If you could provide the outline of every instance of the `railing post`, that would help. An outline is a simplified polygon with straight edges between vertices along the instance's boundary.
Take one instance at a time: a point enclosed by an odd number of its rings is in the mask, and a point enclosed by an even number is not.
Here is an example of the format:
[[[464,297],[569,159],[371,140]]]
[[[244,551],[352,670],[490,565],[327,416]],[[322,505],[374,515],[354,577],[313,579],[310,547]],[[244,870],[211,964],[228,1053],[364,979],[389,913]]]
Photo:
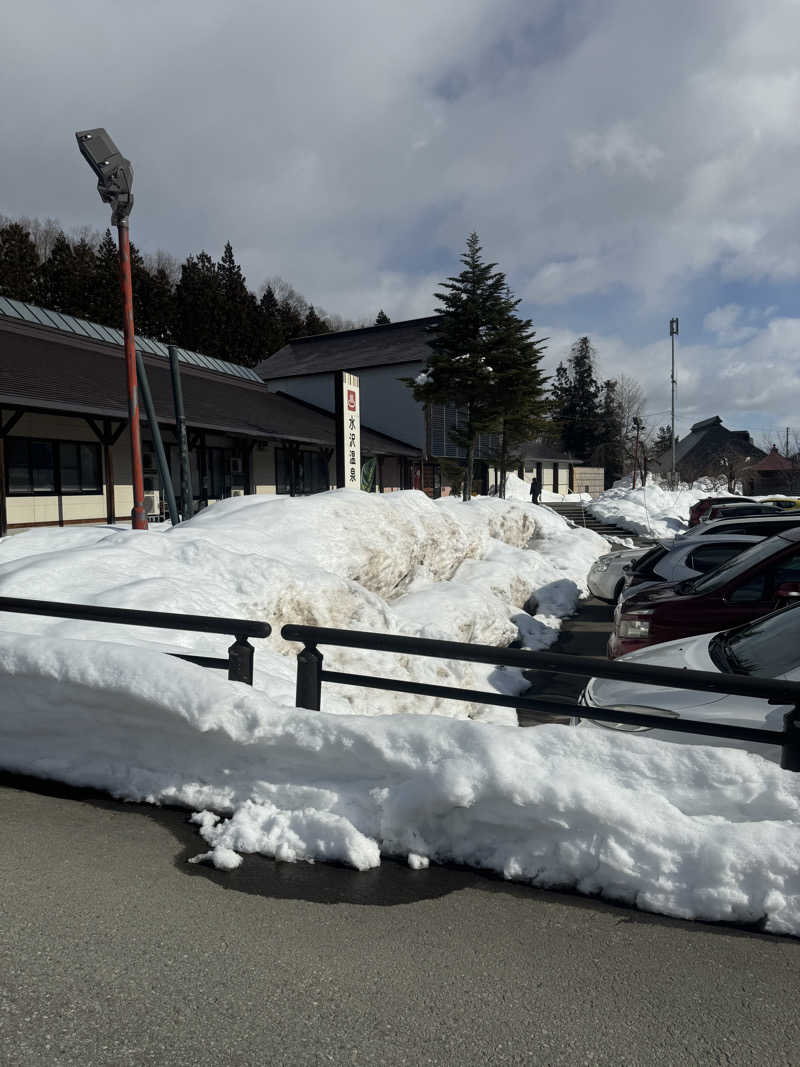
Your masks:
[[[228,652],[229,665],[228,674],[229,680],[240,681],[252,686],[253,680],[254,647],[249,644],[247,636],[237,635],[234,644],[229,647]]]
[[[800,773],[800,705],[796,705],[785,714],[783,722],[784,730],[788,736],[786,743],[782,746],[780,766],[784,769]]]
[[[298,654],[297,661],[296,706],[312,710],[319,711],[321,707],[322,667],[323,657],[317,646],[312,644],[304,646]]]

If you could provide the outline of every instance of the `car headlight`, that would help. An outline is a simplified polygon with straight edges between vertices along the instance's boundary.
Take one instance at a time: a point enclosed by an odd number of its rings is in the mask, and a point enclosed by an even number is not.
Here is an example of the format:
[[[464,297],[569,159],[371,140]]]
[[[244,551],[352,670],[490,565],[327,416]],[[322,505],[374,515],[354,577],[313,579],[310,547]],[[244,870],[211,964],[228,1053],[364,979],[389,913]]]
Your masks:
[[[580,703],[587,707],[593,707],[611,712],[616,711],[624,711],[642,714],[646,714],[668,718],[680,718],[679,714],[671,710],[647,706],[631,705],[624,704],[608,706],[593,704],[585,689],[580,698]],[[592,718],[587,720],[596,726],[624,732],[637,733],[647,732],[654,727],[618,722],[601,721]]]
[[[592,566],[591,570],[596,573],[604,572],[610,567],[611,561],[602,557],[596,560]]]
[[[625,638],[636,638],[649,636],[650,631],[651,617],[653,613],[652,609],[648,610],[644,610],[621,613],[618,623],[618,636]]]

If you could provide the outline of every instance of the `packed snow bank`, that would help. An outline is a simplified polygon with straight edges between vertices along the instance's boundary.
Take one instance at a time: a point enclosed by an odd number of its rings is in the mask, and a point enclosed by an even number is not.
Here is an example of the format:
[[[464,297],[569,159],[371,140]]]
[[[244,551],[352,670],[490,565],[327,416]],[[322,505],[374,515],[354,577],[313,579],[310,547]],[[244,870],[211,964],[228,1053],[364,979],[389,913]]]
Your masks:
[[[544,648],[556,638],[561,618],[573,612],[593,559],[608,548],[603,538],[572,528],[545,509],[515,502],[482,498],[466,504],[453,500],[432,501],[420,492],[381,495],[338,491],[305,498],[243,496],[215,504],[176,529],[143,533],[110,528],[39,530],[0,540],[0,595],[163,611],[269,620],[274,630],[269,640],[256,642],[255,686],[274,700],[290,702],[294,689],[296,648],[280,640],[280,627],[288,622],[506,645],[522,634],[529,647]],[[461,663],[343,649],[325,649],[326,664],[333,669],[516,694],[527,686],[520,672]],[[4,614],[3,630],[185,650],[198,655],[223,656],[231,638]],[[324,709],[341,714],[426,713],[515,723],[513,709],[325,685]]]
[[[688,529],[689,511],[694,503],[709,495],[707,489],[686,486],[675,490],[665,489],[649,478],[646,486],[634,489],[627,485],[619,483],[592,501],[587,508],[595,517],[641,535],[661,538],[674,536]]]
[[[382,856],[404,857],[414,869],[432,862],[457,862],[495,871],[509,879],[546,887],[568,887],[677,917],[764,923],[772,931],[800,935],[800,778],[756,756],[732,749],[680,746],[553,725],[526,731],[420,716],[340,716],[299,710],[222,676],[147,650],[61,638],[5,635],[0,651],[3,678],[0,747],[6,768],[100,788],[130,800],[177,803],[190,807],[208,850],[198,857],[230,871],[249,852],[286,860],[331,860],[363,870],[377,866]]]

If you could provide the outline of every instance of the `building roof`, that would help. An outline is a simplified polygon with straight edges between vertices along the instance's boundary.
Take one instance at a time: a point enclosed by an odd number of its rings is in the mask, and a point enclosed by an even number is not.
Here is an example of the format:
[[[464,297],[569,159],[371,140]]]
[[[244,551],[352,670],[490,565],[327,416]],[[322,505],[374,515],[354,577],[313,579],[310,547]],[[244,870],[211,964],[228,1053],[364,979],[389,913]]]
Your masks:
[[[0,296],[0,316],[12,319],[96,342],[122,347],[124,343],[123,331],[30,304]],[[179,362],[226,375],[259,382],[260,378],[253,369],[211,357],[175,346]],[[162,342],[137,335],[135,339],[136,348],[141,353],[165,359],[169,358],[168,346]]]
[[[675,468],[680,468],[682,462],[705,440],[715,431],[721,431],[724,438],[737,446],[743,455],[747,452],[760,456],[762,451],[754,445],[747,431],[732,431],[723,426],[721,417],[716,415],[694,423],[689,433],[675,443]],[[660,469],[671,465],[671,449],[668,449],[651,462],[653,469]],[[719,443],[719,436],[717,432],[711,439]]]
[[[0,317],[0,408],[16,408],[127,420],[127,400],[124,355],[120,348],[50,329],[45,331],[28,321],[14,321]],[[335,421],[332,415],[315,411],[286,397],[268,391],[264,383],[184,364],[181,377],[186,417],[188,427],[266,440],[289,441],[333,448],[335,442]],[[175,418],[169,364],[155,355],[143,356],[158,420],[172,424]],[[362,449],[365,453],[419,456],[417,448],[362,428]]]
[[[383,325],[294,339],[255,368],[264,381],[344,370],[353,371],[364,368],[409,363],[424,363],[429,359],[428,331],[438,320],[438,315]]]
[[[793,470],[797,469],[796,464],[792,462],[789,458],[785,457],[778,452],[777,447],[773,445],[769,453],[756,462],[748,465],[747,471],[774,471]]]

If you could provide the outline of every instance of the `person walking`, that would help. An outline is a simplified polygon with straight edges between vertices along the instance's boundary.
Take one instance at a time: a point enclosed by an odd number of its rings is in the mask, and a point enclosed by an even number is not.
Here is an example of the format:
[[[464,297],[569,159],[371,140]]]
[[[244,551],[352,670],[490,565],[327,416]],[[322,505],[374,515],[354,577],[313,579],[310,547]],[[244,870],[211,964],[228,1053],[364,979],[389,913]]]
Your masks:
[[[531,480],[530,492],[532,503],[536,504],[540,503],[541,486],[538,479],[535,475]]]

